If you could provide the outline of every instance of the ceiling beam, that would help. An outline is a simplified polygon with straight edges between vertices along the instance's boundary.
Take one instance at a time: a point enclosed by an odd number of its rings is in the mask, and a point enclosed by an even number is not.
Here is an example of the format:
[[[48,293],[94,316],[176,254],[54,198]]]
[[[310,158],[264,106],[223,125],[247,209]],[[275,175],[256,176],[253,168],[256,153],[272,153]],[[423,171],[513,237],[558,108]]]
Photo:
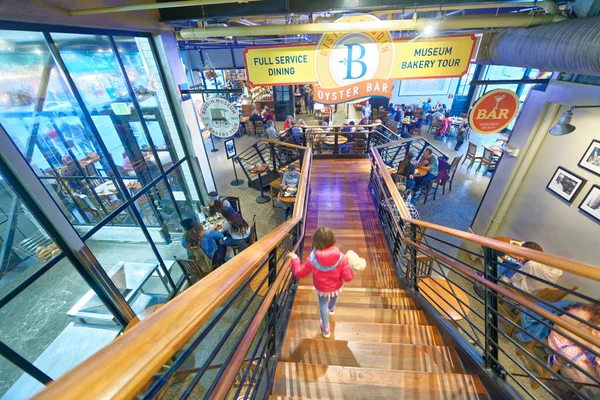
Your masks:
[[[76,10],[71,10],[67,12],[71,15],[82,15],[97,14],[112,13],[162,9],[171,8],[175,8],[196,6],[215,5],[235,3],[245,3],[258,1],[262,0],[182,0],[184,1],[179,1],[156,3],[152,3],[133,5],[97,8]]]

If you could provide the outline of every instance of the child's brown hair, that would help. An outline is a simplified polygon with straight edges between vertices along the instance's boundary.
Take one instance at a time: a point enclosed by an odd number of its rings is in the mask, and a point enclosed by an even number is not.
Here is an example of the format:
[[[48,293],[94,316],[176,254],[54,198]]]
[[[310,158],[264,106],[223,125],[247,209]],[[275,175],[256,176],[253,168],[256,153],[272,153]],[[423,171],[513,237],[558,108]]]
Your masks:
[[[330,247],[335,245],[336,243],[335,235],[331,229],[326,227],[321,227],[316,230],[313,236],[312,244],[313,248],[318,250],[322,250]]]

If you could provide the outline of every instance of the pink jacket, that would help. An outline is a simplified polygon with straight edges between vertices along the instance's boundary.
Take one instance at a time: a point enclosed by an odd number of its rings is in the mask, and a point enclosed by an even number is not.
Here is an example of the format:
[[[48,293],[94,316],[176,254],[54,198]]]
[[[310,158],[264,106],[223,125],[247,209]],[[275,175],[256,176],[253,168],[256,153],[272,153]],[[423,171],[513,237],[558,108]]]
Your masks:
[[[333,246],[323,250],[312,250],[308,259],[302,265],[299,258],[295,257],[292,260],[292,266],[295,277],[302,278],[313,272],[313,284],[318,291],[326,293],[336,291],[342,287],[344,281],[348,282],[352,280],[354,276],[352,270],[348,265],[346,258],[337,247]]]

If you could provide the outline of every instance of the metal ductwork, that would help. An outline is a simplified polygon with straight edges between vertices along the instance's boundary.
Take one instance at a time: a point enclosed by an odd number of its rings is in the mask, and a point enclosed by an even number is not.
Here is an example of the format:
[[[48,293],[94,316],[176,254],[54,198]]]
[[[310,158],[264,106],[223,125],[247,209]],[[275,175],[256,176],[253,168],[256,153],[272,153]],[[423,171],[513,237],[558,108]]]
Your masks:
[[[600,76],[600,16],[595,17],[572,19],[540,26],[528,28],[507,29],[492,36],[486,45],[485,41],[480,51],[484,52],[481,62],[499,65],[515,66],[538,69],[545,71],[562,72],[589,75]]]

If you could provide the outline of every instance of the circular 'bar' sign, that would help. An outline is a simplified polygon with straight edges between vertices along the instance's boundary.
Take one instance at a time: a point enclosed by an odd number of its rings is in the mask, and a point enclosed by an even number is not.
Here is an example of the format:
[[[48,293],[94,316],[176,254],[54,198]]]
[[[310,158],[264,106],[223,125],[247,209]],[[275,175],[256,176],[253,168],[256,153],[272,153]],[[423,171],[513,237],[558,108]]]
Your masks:
[[[470,112],[469,119],[470,125],[473,130],[482,134],[489,134],[498,132],[507,127],[517,114],[519,107],[519,98],[513,91],[502,89],[498,89],[489,92],[477,100]]]
[[[201,118],[208,131],[215,136],[223,138],[227,138],[232,136],[238,131],[240,124],[239,115],[234,105],[222,98],[216,97],[211,97],[205,101],[202,105],[200,113]]]

